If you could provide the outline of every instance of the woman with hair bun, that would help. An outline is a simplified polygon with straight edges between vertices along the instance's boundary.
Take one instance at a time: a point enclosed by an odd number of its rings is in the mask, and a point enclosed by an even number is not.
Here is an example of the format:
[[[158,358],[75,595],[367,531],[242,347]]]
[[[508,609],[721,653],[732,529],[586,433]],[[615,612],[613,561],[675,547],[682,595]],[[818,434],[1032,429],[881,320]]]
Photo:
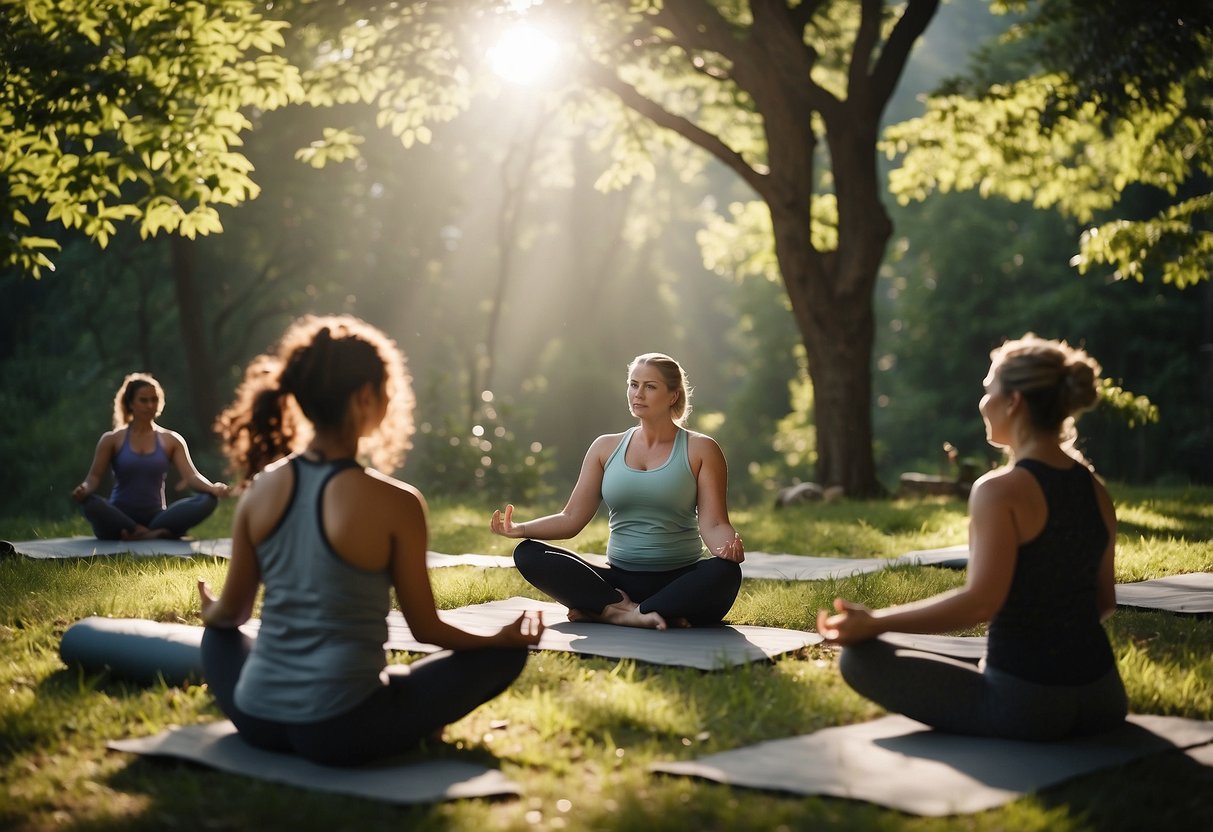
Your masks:
[[[216,599],[205,582],[198,583],[203,623],[202,659],[205,677],[220,706],[246,741],[259,748],[291,752],[324,765],[353,765],[404,752],[505,690],[524,669],[528,646],[537,644],[543,629],[541,617],[525,614],[493,635],[474,635],[444,622],[437,613],[426,567],[427,525],[425,500],[416,488],[358,463],[364,453],[386,472],[397,468],[412,432],[412,395],[401,352],[383,333],[355,317],[308,317],[292,323],[274,351],[251,362],[235,401],[217,421],[230,461],[251,479],[234,513],[231,562],[221,595]],[[407,665],[387,665],[384,649],[392,588],[414,637],[446,649]],[[260,628],[255,641],[236,629],[249,620],[261,583],[265,586]]]
[[[562,512],[520,523],[514,521],[512,504],[494,512],[490,526],[493,533],[512,538],[525,538],[514,550],[514,561],[525,579],[570,609],[570,618],[649,628],[719,624],[732,606],[740,586],[744,547],[729,519],[726,500],[727,468],[723,452],[711,437],[685,429],[692,393],[681,365],[665,354],[649,353],[638,356],[628,365],[628,408],[639,424],[624,432],[598,436],[587,452],[576,484]],[[588,524],[604,500],[610,510],[606,568],[592,564],[568,550],[540,541],[572,539]],[[705,543],[710,556],[703,558]]]
[[[212,482],[198,471],[191,457],[187,443],[181,435],[156,423],[165,406],[164,390],[151,374],[135,372],[126,376],[115,395],[113,407],[113,429],[103,434],[97,444],[92,464],[86,478],[70,492],[99,540],[131,540],[179,538],[214,512],[220,498],[228,494],[228,486],[221,482]],[[170,467],[175,467],[186,486],[194,490],[194,495],[166,504],[165,481]],[[112,492],[108,500],[94,494],[108,469],[112,470],[114,481]]]
[[[1098,732],[1121,724],[1127,712],[1127,697],[1102,623],[1115,611],[1114,562],[1116,523],[1113,505],[1106,489],[1074,447],[1076,417],[1097,403],[1100,365],[1080,349],[1029,334],[994,349],[980,407],[990,443],[1009,452],[1010,463],[979,478],[970,493],[969,564],[965,586],[918,602],[874,610],[838,597],[834,616],[819,610],[816,629],[827,641],[845,646],[839,659],[842,676],[854,689],[886,708],[948,732],[1030,740],[1049,740]],[[886,632],[935,633],[961,629],[989,622],[987,654],[979,665],[895,646],[877,637]]]

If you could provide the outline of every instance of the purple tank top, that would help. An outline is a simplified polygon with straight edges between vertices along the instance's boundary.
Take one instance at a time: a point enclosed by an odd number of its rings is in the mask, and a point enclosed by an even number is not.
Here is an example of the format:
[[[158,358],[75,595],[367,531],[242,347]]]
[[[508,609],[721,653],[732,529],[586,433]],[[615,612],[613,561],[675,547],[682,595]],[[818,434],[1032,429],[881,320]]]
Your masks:
[[[122,446],[110,464],[114,475],[114,484],[109,501],[118,508],[163,510],[166,506],[165,493],[165,481],[169,466],[169,458],[163,446],[160,434],[156,433],[155,449],[147,454],[140,454],[129,446],[129,427],[125,433]]]

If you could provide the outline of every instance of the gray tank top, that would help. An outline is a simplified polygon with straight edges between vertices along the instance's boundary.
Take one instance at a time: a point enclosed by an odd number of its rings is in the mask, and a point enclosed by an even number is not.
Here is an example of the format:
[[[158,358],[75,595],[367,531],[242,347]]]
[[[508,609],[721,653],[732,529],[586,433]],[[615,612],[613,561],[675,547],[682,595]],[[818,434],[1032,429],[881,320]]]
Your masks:
[[[390,605],[390,577],[387,571],[368,572],[348,564],[333,550],[322,529],[321,510],[323,490],[334,475],[357,464],[350,460],[318,464],[298,456],[290,459],[296,483],[287,510],[271,534],[257,547],[256,556],[265,590],[259,634],[235,688],[235,704],[249,715],[285,723],[312,723],[344,713],[362,702],[384,683],[380,676],[386,665],[387,615]]]

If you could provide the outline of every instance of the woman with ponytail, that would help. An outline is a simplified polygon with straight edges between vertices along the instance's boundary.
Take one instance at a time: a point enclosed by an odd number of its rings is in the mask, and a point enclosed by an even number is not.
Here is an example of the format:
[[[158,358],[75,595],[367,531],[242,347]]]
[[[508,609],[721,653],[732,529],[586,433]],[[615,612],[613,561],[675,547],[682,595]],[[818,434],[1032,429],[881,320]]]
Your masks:
[[[230,461],[250,481],[234,513],[230,570],[218,599],[201,580],[198,586],[205,631],[202,650],[205,677],[220,706],[247,742],[260,748],[291,752],[322,764],[353,765],[405,751],[504,691],[524,668],[528,646],[536,644],[544,627],[538,615],[525,614],[493,635],[475,635],[448,624],[438,617],[426,568],[427,528],[425,500],[416,488],[358,462],[365,457],[384,473],[398,467],[411,435],[412,395],[401,352],[383,333],[355,317],[307,317],[294,322],[273,351],[251,362],[235,401],[217,421]],[[408,665],[386,664],[387,617],[392,589],[414,637],[445,649]],[[261,584],[265,586],[258,636],[252,640],[237,628],[249,619]]]
[[[1029,334],[995,348],[980,405],[989,443],[1009,452],[1010,464],[980,477],[970,492],[969,563],[965,586],[918,602],[876,610],[838,597],[834,615],[818,612],[817,629],[829,642],[844,645],[839,663],[844,678],[854,689],[886,708],[948,732],[1031,740],[1047,740],[1098,732],[1123,722],[1127,709],[1126,694],[1102,623],[1115,611],[1114,562],[1116,522],[1113,504],[1105,488],[1074,447],[1076,417],[1096,404],[1100,365],[1080,349]],[[989,621],[987,653],[980,665],[897,647],[879,638],[885,632],[934,633],[963,629]]]

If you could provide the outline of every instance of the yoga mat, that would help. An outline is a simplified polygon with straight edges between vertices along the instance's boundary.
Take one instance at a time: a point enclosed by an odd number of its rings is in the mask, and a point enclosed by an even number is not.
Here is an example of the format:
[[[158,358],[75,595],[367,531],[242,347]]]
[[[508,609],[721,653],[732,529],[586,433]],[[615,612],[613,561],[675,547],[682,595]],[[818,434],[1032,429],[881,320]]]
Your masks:
[[[819,580],[845,577],[899,565],[917,565],[947,568],[966,568],[968,558],[967,543],[943,548],[912,551],[894,558],[876,557],[861,558],[825,557],[756,551],[746,553],[746,558],[741,565],[743,577],[782,580]],[[452,555],[430,552],[426,563],[431,567],[470,565],[489,567],[514,567],[513,557],[476,554]],[[595,565],[606,566],[605,555],[593,553],[577,553],[580,557]]]
[[[810,556],[756,551],[746,553],[746,559],[740,564],[744,578],[787,580],[819,580],[847,578],[859,574],[875,572],[893,566],[914,565],[947,568],[966,568],[968,557],[967,544],[936,549],[912,551],[893,558],[879,557],[855,558]]]
[[[202,540],[168,539],[130,541],[110,541],[87,537],[62,537],[23,541],[0,541],[0,555],[20,555],[37,559],[66,559],[130,553],[137,556],[153,556],[162,555],[184,557],[203,555],[230,557],[231,549],[231,539],[206,539]]]
[[[710,670],[764,660],[820,642],[822,638],[815,633],[777,628],[740,625],[724,625],[716,627],[673,628],[661,631],[587,622],[569,622],[565,606],[519,597],[442,612],[444,620],[473,632],[493,632],[526,610],[542,611],[546,629],[537,648],[613,658],[631,658],[656,664],[686,666]]]
[[[108,742],[109,749],[143,755],[175,757],[233,774],[310,790],[355,796],[396,804],[420,804],[455,799],[521,794],[520,788],[499,771],[466,761],[446,759],[412,760],[352,767],[325,767],[292,755],[261,750],[247,744],[240,738],[231,722],[225,721],[171,728],[153,736]]]
[[[972,813],[1000,806],[1024,795],[1078,776],[1167,750],[1184,749],[1213,742],[1213,722],[1152,715],[1131,715],[1127,723],[1114,731],[1092,737],[1045,743],[958,736],[935,731],[905,716],[893,715],[865,723],[824,729],[808,735],[770,741],[689,761],[653,763],[650,770],[669,774],[698,777],[734,786],[807,795],[825,795],[866,801],[916,815],[941,816]]]
[[[1164,610],[1177,613],[1198,614],[1213,613],[1213,573],[1201,572],[1173,576],[1139,582],[1116,585],[1116,601],[1118,605],[1139,608]]]
[[[19,555],[37,559],[66,559],[130,553],[139,556],[167,555],[183,557],[206,555],[231,558],[231,538],[187,540],[106,541],[87,537],[62,537],[22,541],[0,541],[0,556]],[[430,551],[427,555],[427,566],[432,568],[467,565],[486,567],[514,567],[513,557],[476,554],[451,555]]]
[[[661,631],[587,622],[569,622],[566,607],[555,603],[520,597],[441,611],[439,616],[446,622],[476,634],[490,634],[516,619],[524,611],[542,612],[545,630],[537,649],[613,658],[630,658],[649,663],[712,670],[766,660],[822,641],[816,633],[785,629],[742,625],[724,625],[716,627],[674,628]],[[413,652],[435,652],[440,648],[414,640],[401,612],[394,610],[388,615],[389,637],[386,645],[389,649]]]
[[[928,634],[884,633],[878,638],[904,648],[956,658],[968,661],[977,662],[985,656],[987,640],[985,636],[966,637]]]

